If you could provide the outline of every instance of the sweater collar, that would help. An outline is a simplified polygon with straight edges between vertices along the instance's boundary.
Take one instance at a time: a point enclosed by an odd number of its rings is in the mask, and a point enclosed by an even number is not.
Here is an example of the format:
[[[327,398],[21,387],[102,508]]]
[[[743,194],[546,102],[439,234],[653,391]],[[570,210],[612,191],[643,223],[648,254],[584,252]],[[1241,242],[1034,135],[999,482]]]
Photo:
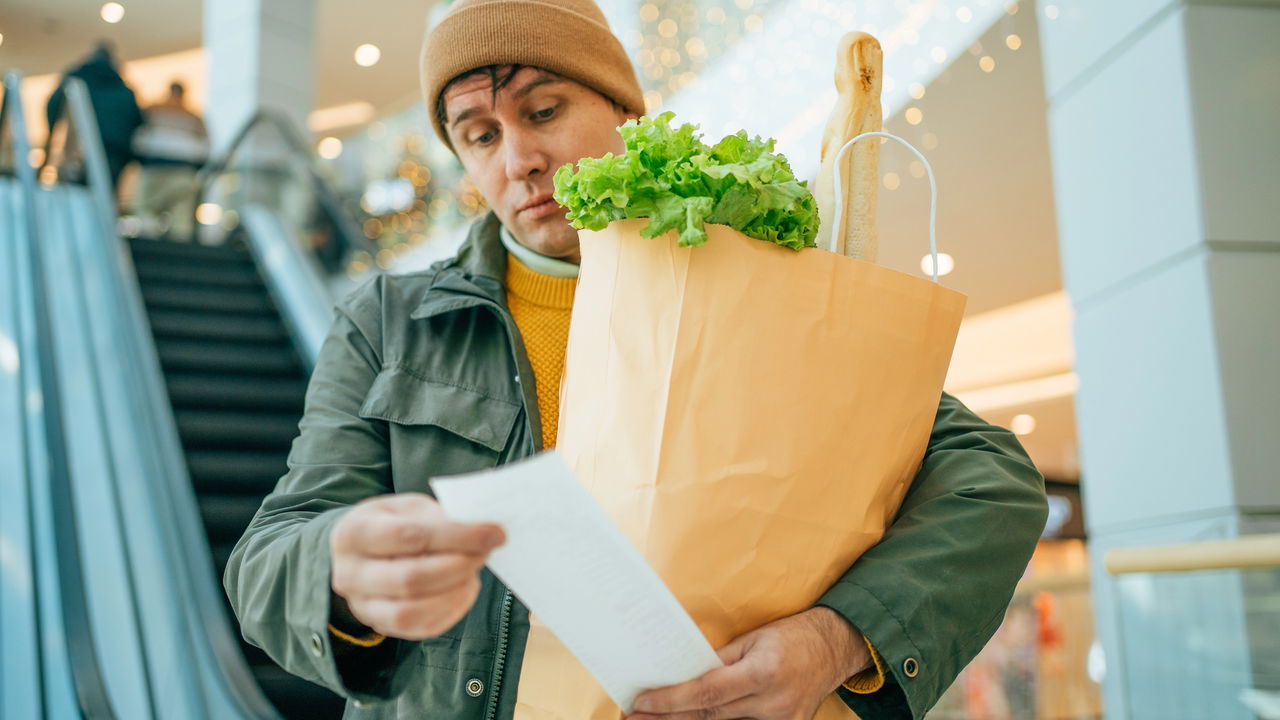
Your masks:
[[[501,226],[499,233],[501,241],[508,252],[533,272],[555,278],[577,278],[579,274],[579,266],[569,262],[543,255],[519,243],[505,226]]]

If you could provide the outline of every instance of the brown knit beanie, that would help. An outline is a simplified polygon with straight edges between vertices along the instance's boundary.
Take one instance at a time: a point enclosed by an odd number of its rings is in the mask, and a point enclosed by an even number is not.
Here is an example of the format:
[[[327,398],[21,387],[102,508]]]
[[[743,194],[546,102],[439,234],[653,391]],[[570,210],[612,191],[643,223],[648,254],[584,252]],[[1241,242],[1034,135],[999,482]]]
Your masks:
[[[465,72],[491,65],[516,64],[543,68],[592,88],[639,116],[645,113],[643,94],[631,63],[620,41],[614,36],[602,11],[593,0],[457,0],[425,38],[421,58],[423,91],[428,115],[439,138],[452,149],[446,131],[434,113],[438,98],[449,81]]]

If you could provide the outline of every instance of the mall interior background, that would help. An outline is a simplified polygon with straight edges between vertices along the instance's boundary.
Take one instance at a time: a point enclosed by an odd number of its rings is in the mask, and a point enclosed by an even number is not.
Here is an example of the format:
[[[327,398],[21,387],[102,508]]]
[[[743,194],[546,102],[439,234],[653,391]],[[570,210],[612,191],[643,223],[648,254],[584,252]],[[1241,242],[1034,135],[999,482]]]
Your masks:
[[[831,78],[836,40],[850,29],[875,34],[885,52],[885,127],[921,148],[937,173],[942,282],[968,295],[967,312],[946,387],[987,420],[1014,429],[1046,478],[1053,505],[1048,529],[996,637],[930,715],[937,718],[1256,718],[1280,702],[1280,570],[1114,574],[1103,566],[1109,549],[1272,534],[1280,530],[1280,381],[1280,234],[1280,2],[1098,0],[600,0],[638,69],[649,110],[670,109],[714,138],[740,129],[774,138],[802,177],[815,176],[821,133],[835,98]],[[485,204],[448,150],[431,134],[419,93],[417,62],[422,33],[445,6],[421,0],[132,0],[104,5],[66,0],[7,0],[0,9],[0,67],[20,69],[33,166],[43,164],[44,105],[64,69],[104,37],[115,44],[126,78],[144,105],[160,100],[172,79],[185,83],[191,107],[206,118],[216,155],[259,108],[271,108],[303,135],[315,162],[371,245],[344,257],[330,292],[337,294],[376,271],[411,272],[450,254]],[[881,147],[880,263],[907,273],[927,275],[928,185],[922,164],[893,144]],[[215,186],[197,211],[202,240],[215,243],[241,220],[220,206]],[[121,184],[122,230],[128,232],[134,180],[128,171]]]

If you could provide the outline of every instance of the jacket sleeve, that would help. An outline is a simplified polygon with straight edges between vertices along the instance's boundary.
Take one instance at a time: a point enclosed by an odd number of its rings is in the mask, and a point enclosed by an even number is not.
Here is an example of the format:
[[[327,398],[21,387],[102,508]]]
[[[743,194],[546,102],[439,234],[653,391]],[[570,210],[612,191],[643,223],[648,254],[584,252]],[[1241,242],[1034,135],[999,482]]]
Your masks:
[[[841,688],[838,692],[852,710],[867,720],[920,720],[996,631],[1043,529],[1048,512],[1043,479],[1011,431],[988,424],[950,395],[943,394],[924,458],[895,519],[880,542],[860,557],[817,603],[837,611],[862,632],[882,657],[888,673],[883,687],[867,695]]]
[[[349,296],[337,309],[336,318],[322,348],[307,391],[303,419],[288,458],[288,470],[260,508],[231,555],[223,580],[246,641],[260,647],[287,671],[358,700],[386,699],[400,692],[405,684],[406,659],[417,644],[393,639],[366,647],[344,641],[329,629],[332,624],[358,634],[344,603],[330,592],[329,533],[340,516],[361,499],[392,492],[388,431],[384,422],[359,418],[358,411],[381,365],[380,307],[378,300],[380,278]]]

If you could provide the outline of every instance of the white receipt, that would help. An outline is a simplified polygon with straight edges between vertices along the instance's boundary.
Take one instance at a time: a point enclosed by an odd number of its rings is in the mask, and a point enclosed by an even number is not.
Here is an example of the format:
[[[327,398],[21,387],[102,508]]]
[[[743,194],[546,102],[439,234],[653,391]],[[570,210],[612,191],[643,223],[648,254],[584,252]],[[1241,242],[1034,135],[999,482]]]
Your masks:
[[[613,701],[628,713],[636,696],[646,690],[681,683],[723,665],[705,637],[649,564],[575,478],[563,459],[553,451],[494,470],[430,480],[430,484],[447,516],[461,522],[493,522],[504,527],[508,542],[491,554],[487,565],[590,671]]]

